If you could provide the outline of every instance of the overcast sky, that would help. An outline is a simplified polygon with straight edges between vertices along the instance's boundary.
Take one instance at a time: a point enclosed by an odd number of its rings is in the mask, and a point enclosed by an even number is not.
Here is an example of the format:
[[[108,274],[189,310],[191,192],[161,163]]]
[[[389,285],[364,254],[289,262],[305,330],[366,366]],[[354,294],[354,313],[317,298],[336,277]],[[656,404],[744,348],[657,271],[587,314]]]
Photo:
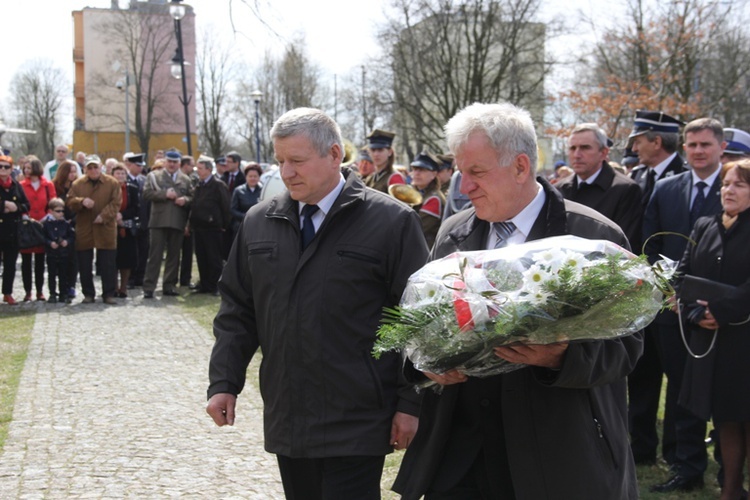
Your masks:
[[[389,0],[259,0],[261,22],[249,6],[255,0],[189,0],[196,13],[197,33],[206,27],[221,33],[224,40],[232,44],[238,58],[252,65],[260,61],[266,48],[278,49],[298,34],[304,34],[309,55],[329,76],[346,73],[366,62],[380,51],[375,36],[378,24],[384,20],[383,10]],[[8,96],[8,85],[12,77],[25,61],[38,58],[50,59],[67,73],[72,85],[73,73],[72,49],[73,37],[71,12],[86,7],[109,8],[112,0],[8,0],[3,10],[3,40],[0,51],[2,70],[0,78],[0,118],[7,114]],[[592,0],[547,0],[543,11],[545,19],[564,16],[569,26],[577,21],[577,10],[594,14],[601,4]],[[588,26],[581,25],[581,33],[591,34]],[[121,0],[121,6],[126,7],[129,0]],[[556,47],[568,45],[557,42]]]

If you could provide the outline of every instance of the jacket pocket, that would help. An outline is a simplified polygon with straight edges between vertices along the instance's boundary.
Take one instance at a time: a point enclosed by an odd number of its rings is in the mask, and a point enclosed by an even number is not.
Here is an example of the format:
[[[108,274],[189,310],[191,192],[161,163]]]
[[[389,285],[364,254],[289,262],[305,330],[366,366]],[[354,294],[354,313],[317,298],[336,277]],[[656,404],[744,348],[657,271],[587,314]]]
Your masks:
[[[380,264],[381,260],[378,258],[371,255],[366,254],[359,251],[349,250],[338,250],[337,253],[338,258],[343,261],[343,259],[352,259],[361,261],[373,264]]]
[[[272,263],[276,263],[278,259],[278,246],[276,242],[270,241],[263,242],[255,242],[251,243],[246,246],[246,257],[251,270],[259,267],[267,266]]]
[[[608,435],[606,426],[604,423],[596,404],[593,400],[590,391],[588,397],[591,413],[592,425],[596,436],[597,446],[601,454],[604,459],[608,458],[615,470],[620,469],[610,440]]]

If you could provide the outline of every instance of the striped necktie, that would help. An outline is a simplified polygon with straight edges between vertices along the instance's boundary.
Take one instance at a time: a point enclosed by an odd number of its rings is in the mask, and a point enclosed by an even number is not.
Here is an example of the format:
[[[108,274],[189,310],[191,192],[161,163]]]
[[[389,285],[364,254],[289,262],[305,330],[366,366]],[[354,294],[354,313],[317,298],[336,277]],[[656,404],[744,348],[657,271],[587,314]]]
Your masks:
[[[516,227],[513,222],[508,221],[506,222],[497,222],[492,224],[497,238],[495,244],[494,248],[502,248],[507,245],[507,241],[510,235],[515,231]]]

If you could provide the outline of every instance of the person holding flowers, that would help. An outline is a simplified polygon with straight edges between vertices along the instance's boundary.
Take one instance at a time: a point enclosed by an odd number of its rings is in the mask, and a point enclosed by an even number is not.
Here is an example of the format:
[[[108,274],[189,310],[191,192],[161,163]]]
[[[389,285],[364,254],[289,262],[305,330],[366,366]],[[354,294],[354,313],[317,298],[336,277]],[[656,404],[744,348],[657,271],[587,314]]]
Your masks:
[[[418,372],[407,358],[404,370],[406,377],[415,383],[430,380],[442,385],[442,391],[424,390],[418,431],[405,456],[393,489],[409,500],[425,496],[426,500],[454,498],[491,499],[587,498],[634,499],[638,496],[635,468],[627,437],[626,377],[642,352],[642,335],[638,333],[618,339],[542,345],[513,344],[495,348],[495,355],[509,362],[528,366],[506,373],[482,378],[470,377],[455,369],[439,373]],[[442,224],[429,259],[435,260],[455,252],[499,248],[548,237],[569,234],[590,239],[606,239],[627,248],[627,238],[615,224],[590,208],[565,200],[543,177],[536,177],[537,147],[535,128],[527,111],[510,104],[474,104],[462,110],[446,124],[447,141],[462,175],[461,192],[469,196],[474,208],[460,212]]]

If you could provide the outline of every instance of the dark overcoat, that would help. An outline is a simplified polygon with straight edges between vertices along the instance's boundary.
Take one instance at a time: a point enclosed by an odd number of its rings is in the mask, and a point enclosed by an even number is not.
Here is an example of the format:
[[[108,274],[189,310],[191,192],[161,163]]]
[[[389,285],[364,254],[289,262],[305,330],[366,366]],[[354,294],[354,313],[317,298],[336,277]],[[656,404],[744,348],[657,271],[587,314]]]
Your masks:
[[[640,239],[643,209],[641,203],[642,196],[641,191],[637,184],[625,175],[614,170],[607,162],[603,162],[601,170],[592,184],[585,184],[578,185],[577,176],[573,175],[565,178],[558,182],[555,186],[567,200],[574,201],[595,210],[619,225],[634,248],[639,244]]]
[[[389,444],[392,419],[396,411],[417,415],[419,396],[402,379],[400,357],[391,352],[376,360],[371,353],[384,307],[398,304],[409,276],[426,262],[427,250],[416,212],[387,195],[365,187],[356,175],[347,170],[345,185],[307,248],[302,253],[298,204],[286,192],[252,207],[241,225],[219,283],[222,302],[214,323],[215,343],[211,357],[209,397],[217,393],[238,394],[243,389],[247,366],[258,347],[262,350],[260,388],[264,403],[265,448],[268,452],[295,458],[308,458],[385,455],[393,450]]]
[[[690,238],[698,244],[688,246],[678,268],[678,276],[689,274],[736,286],[734,293],[716,297],[709,301],[709,309],[720,325],[714,349],[703,359],[688,357],[679,402],[698,416],[707,420],[712,416],[719,421],[750,421],[750,365],[747,361],[750,350],[750,261],[747,257],[750,246],[750,209],[739,214],[737,222],[727,231],[722,224],[720,215],[702,218],[697,221]],[[691,350],[699,355],[708,351],[714,333],[692,324],[690,339]],[[681,284],[678,277],[677,288]]]
[[[537,367],[529,367],[482,380],[500,379],[502,425],[497,424],[506,447],[508,463],[516,498],[520,500],[561,499],[635,499],[638,495],[634,464],[627,437],[626,375],[633,369],[642,349],[642,335],[639,333],[623,339],[574,343],[568,347],[562,368],[559,372]],[[446,386],[440,395],[428,390],[424,392],[418,432],[406,453],[394,487],[406,500],[417,499],[431,486],[445,453],[444,447],[457,426],[453,422],[463,386],[478,382],[470,378],[467,383]],[[565,234],[597,239],[606,239],[627,247],[625,235],[609,220],[587,207],[565,200],[545,180],[539,179],[546,192],[546,202],[529,235],[529,240]],[[461,211],[443,223],[431,255],[433,260],[457,251],[485,249],[490,224],[476,218],[475,209]],[[470,456],[472,452],[469,438],[461,451]],[[482,399],[472,412],[479,413],[486,400]],[[407,360],[407,374],[414,369]]]

